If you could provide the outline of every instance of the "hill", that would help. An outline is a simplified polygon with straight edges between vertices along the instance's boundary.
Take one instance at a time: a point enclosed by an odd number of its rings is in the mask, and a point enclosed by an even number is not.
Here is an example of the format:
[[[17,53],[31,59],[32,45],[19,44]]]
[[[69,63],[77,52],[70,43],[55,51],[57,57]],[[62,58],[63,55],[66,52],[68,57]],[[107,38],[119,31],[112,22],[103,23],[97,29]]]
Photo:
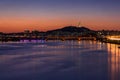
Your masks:
[[[88,32],[93,31],[85,27],[81,27],[71,26],[66,26],[66,27],[59,29],[48,31],[49,33],[52,32],[72,32],[70,33],[79,32],[77,33],[82,32]]]
[[[46,35],[54,35],[57,36],[55,35],[60,36],[89,36],[93,35],[91,36],[95,35],[95,31],[89,29],[85,27],[81,27],[71,26],[68,26],[64,27],[60,29],[53,30],[49,31],[46,32]]]

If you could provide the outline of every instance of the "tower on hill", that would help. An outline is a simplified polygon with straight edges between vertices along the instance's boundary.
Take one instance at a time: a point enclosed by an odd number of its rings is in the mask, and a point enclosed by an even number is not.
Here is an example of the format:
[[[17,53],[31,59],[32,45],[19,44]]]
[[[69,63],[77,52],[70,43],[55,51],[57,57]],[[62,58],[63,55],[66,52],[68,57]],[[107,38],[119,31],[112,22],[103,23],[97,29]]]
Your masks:
[[[78,25],[78,27],[82,27],[81,22],[79,22]]]

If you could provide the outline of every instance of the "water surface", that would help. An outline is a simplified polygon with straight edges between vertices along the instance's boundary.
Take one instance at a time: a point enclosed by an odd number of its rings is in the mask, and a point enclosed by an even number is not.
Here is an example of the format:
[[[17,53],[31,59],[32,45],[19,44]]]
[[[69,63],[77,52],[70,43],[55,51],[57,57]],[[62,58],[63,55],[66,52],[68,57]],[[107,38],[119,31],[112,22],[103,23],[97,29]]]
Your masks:
[[[120,76],[119,78],[120,72],[120,49],[118,49],[118,45],[106,43],[103,43],[95,41],[63,41],[65,42],[59,41],[34,41],[34,40],[31,42],[26,41],[22,42],[18,42],[0,43],[0,80],[120,80]]]

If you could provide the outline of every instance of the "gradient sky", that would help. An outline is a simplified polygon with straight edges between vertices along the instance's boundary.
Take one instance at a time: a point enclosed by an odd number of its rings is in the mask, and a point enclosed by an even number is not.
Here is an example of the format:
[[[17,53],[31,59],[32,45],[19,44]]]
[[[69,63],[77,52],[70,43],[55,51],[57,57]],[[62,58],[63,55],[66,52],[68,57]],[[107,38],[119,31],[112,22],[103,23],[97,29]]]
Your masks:
[[[94,30],[98,30],[107,29],[112,30],[112,29],[116,30],[120,30],[120,0],[0,0],[0,32],[19,32],[23,31],[27,29],[32,30],[38,30],[43,31],[60,28],[65,26],[72,25],[76,26],[80,22],[82,23],[80,24]]]

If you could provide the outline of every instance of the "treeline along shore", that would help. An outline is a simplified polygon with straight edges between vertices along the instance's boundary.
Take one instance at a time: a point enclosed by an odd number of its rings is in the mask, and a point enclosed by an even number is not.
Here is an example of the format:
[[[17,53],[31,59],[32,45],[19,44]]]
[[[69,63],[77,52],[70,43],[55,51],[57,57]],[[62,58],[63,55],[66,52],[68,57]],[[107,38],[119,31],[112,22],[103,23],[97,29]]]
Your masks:
[[[14,33],[4,33],[0,32],[0,42],[18,41],[25,40],[30,40],[28,41],[35,40],[47,40],[45,41],[52,40],[63,40],[61,41],[70,40],[100,40],[98,41],[113,43],[120,44],[120,31],[106,30],[97,31],[91,30],[85,27],[84,27],[69,26],[59,29],[49,31],[43,32],[36,30],[32,31],[26,30],[24,32]]]

